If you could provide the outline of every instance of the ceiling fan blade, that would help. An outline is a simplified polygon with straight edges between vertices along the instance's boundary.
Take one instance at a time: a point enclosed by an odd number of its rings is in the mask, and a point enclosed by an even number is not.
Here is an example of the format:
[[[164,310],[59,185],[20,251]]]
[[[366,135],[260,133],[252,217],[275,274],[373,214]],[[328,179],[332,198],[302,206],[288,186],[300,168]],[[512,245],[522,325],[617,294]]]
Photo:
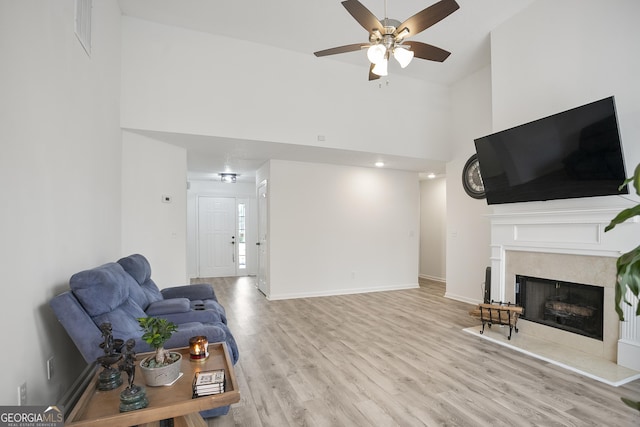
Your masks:
[[[367,47],[369,45],[365,43],[358,43],[356,44],[352,44],[328,49],[320,51],[314,52],[315,56],[319,57],[336,54],[344,53],[361,50],[363,47]]]
[[[424,43],[415,41],[410,41],[405,43],[414,53],[414,57],[433,61],[442,62],[448,58],[451,53],[443,49],[439,48],[435,46]]]
[[[372,72],[372,71],[375,66],[375,64],[370,64],[368,81],[369,80],[370,81],[375,80],[380,78],[380,76]]]
[[[377,17],[358,1],[356,0],[347,0],[342,2],[342,4],[358,23],[369,33],[370,33],[377,29],[381,33],[384,27]]]
[[[399,25],[394,34],[396,35],[401,32],[406,27],[409,31],[409,35],[413,36],[421,32],[445,18],[455,11],[460,7],[455,0],[441,0],[409,18]]]

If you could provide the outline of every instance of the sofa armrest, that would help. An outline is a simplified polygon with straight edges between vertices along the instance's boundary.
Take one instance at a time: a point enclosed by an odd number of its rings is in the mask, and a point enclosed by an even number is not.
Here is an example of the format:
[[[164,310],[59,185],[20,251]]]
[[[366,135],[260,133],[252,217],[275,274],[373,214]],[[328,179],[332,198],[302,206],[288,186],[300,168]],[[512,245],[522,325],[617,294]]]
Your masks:
[[[150,304],[145,311],[148,316],[156,316],[173,313],[183,313],[191,311],[190,303],[189,299],[185,298],[173,298],[171,299],[166,299],[157,301]]]
[[[50,306],[61,324],[80,352],[87,363],[92,363],[100,356],[104,355],[103,351],[99,346],[102,341],[101,332],[76,298],[71,291],[67,291],[55,297],[50,302]]]
[[[165,299],[174,298],[187,298],[190,300],[203,300],[212,299],[217,301],[214,291],[211,285],[203,284],[195,284],[191,285],[178,286],[162,289],[161,293]]]

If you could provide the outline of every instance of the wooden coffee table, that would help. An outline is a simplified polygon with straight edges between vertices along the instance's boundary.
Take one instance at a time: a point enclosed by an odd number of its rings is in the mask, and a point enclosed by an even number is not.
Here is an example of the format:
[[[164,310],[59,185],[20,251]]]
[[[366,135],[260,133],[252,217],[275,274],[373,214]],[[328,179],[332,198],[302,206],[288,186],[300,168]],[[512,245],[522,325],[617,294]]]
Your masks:
[[[76,427],[93,427],[132,426],[140,425],[147,426],[159,425],[158,421],[173,418],[175,427],[182,426],[208,426],[198,412],[239,402],[240,396],[236,376],[226,346],[222,343],[210,343],[209,348],[210,355],[205,362],[195,362],[189,361],[189,348],[170,349],[182,353],[181,370],[183,375],[171,386],[150,387],[145,385],[149,405],[145,408],[128,412],[119,413],[120,393],[126,388],[127,382],[126,374],[123,374],[123,385],[116,389],[108,391],[99,391],[96,387],[99,373],[102,368],[98,370],[67,418],[65,425]],[[192,399],[192,384],[195,372],[221,368],[225,370],[225,393]],[[142,376],[138,371],[135,383],[143,386]],[[136,359],[141,360],[149,354],[138,354]]]

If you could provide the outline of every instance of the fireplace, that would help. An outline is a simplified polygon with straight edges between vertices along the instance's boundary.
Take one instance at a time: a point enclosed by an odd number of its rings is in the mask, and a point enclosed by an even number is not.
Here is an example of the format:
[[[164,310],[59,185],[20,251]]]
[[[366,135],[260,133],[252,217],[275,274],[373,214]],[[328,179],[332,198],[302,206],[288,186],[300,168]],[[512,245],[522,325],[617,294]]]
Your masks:
[[[626,322],[620,322],[614,308],[616,260],[625,249],[635,247],[640,223],[628,221],[623,224],[620,232],[604,233],[604,228],[620,209],[603,205],[598,208],[579,209],[537,210],[513,208],[496,211],[490,215],[491,223],[491,269],[491,295],[493,299],[515,302],[516,275],[538,278],[553,278],[559,281],[583,284],[603,288],[602,338],[594,338],[525,319],[518,323],[519,336],[529,335],[563,347],[568,347],[596,357],[615,362],[623,366],[640,371],[640,316],[635,316],[637,300],[632,299],[632,305],[622,304]]]
[[[604,287],[520,275],[516,275],[515,292],[516,303],[524,308],[524,313],[521,318],[534,322],[603,341],[603,323]]]

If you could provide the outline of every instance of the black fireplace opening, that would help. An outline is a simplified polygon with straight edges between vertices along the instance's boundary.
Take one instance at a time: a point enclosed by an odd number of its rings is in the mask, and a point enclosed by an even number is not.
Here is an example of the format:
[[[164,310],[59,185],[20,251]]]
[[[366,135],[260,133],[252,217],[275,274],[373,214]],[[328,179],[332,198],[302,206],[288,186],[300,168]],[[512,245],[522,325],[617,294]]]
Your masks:
[[[603,322],[604,288],[596,286],[520,275],[516,275],[516,303],[524,308],[524,313],[520,317],[527,320],[603,341]]]

